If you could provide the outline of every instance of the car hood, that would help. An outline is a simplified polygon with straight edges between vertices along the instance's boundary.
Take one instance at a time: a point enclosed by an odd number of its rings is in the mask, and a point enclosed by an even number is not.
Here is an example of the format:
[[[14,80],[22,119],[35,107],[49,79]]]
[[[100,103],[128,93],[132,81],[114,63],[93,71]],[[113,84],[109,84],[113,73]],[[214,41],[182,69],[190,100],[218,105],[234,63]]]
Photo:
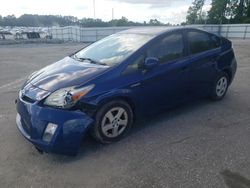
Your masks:
[[[94,78],[102,73],[110,67],[106,66],[94,64],[86,62],[80,62],[73,59],[69,57],[65,57],[65,58],[61,60],[42,69],[31,76],[27,83],[46,91],[53,92],[59,89],[72,86],[85,84],[88,81]]]

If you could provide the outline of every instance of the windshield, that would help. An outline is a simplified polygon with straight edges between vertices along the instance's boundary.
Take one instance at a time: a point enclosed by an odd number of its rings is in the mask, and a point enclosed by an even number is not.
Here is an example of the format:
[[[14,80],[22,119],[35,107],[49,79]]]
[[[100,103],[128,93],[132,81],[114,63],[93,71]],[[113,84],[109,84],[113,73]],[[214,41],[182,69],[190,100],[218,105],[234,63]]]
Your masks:
[[[75,54],[76,58],[81,59],[90,59],[96,62],[110,66],[113,66],[119,63],[125,59],[147,42],[153,37],[149,35],[131,34],[114,34],[92,44]]]

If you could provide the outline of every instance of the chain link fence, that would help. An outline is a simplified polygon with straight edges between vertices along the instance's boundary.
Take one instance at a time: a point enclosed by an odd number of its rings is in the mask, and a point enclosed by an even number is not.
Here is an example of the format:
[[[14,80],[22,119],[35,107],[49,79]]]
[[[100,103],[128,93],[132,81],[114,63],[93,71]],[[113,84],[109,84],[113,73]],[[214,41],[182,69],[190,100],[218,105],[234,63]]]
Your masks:
[[[227,38],[232,38],[245,39],[250,38],[250,24],[226,24],[224,25],[190,25],[193,27],[200,28],[207,31],[223,36]]]
[[[69,41],[76,42],[94,42],[105,37],[118,32],[129,29],[134,27],[99,27],[87,28],[75,26],[70,26],[66,27],[60,27],[40,28],[20,28],[24,31],[20,32],[19,30],[15,31],[15,29],[6,31],[0,30],[0,43],[7,42],[13,42],[21,40],[21,41],[28,42],[32,40],[37,41],[51,42],[56,41],[65,42]],[[246,39],[250,39],[250,24],[226,24],[224,25],[188,25],[182,27],[191,27],[198,28],[229,38]],[[38,39],[32,39],[27,35],[32,33],[38,34],[35,36],[39,36]],[[26,33],[25,29],[27,30]]]
[[[110,35],[120,31],[132,28],[134,27],[102,27],[90,28],[86,28],[75,26],[69,26],[67,27],[52,27],[49,31],[51,32],[52,36],[53,39],[57,39],[65,41],[82,42],[93,42]],[[250,24],[229,24],[227,25],[192,25],[182,26],[185,27],[190,27],[199,28],[228,38],[232,38],[245,39],[250,38]]]
[[[103,27],[97,28],[85,28],[74,26],[70,26],[66,27],[52,27],[50,31],[53,39],[59,39],[65,41],[84,42],[93,42],[101,39],[112,34],[131,28],[132,27]]]

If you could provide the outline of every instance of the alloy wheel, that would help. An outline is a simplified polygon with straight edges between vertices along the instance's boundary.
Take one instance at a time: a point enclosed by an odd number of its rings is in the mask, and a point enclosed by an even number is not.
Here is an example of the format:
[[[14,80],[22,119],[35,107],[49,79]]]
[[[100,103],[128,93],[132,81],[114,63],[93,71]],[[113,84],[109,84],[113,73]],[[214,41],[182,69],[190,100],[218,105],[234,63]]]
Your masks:
[[[103,118],[101,122],[101,129],[103,133],[106,137],[113,138],[117,137],[117,136],[121,135],[126,128],[128,124],[128,115],[125,109],[121,107],[115,107],[111,109],[103,116]]]
[[[220,78],[217,83],[216,88],[216,95],[219,97],[223,96],[225,93],[227,89],[228,83],[227,78],[224,76]]]

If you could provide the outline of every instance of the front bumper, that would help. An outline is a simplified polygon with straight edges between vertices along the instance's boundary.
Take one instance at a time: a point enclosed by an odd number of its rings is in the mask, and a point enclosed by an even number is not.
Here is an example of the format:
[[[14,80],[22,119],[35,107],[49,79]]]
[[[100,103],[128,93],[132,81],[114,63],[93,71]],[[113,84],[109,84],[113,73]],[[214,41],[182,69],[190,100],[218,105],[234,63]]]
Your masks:
[[[43,107],[39,106],[36,102],[32,103],[27,102],[23,100],[19,97],[16,102],[17,111],[17,115],[16,120],[17,126],[22,135],[39,149],[48,153],[53,153],[69,155],[76,155],[78,151],[83,137],[93,123],[94,121],[91,117],[84,113],[80,111],[71,111],[47,107]],[[58,125],[54,135],[52,139],[49,143],[42,140],[43,135],[48,123],[52,123]]]

